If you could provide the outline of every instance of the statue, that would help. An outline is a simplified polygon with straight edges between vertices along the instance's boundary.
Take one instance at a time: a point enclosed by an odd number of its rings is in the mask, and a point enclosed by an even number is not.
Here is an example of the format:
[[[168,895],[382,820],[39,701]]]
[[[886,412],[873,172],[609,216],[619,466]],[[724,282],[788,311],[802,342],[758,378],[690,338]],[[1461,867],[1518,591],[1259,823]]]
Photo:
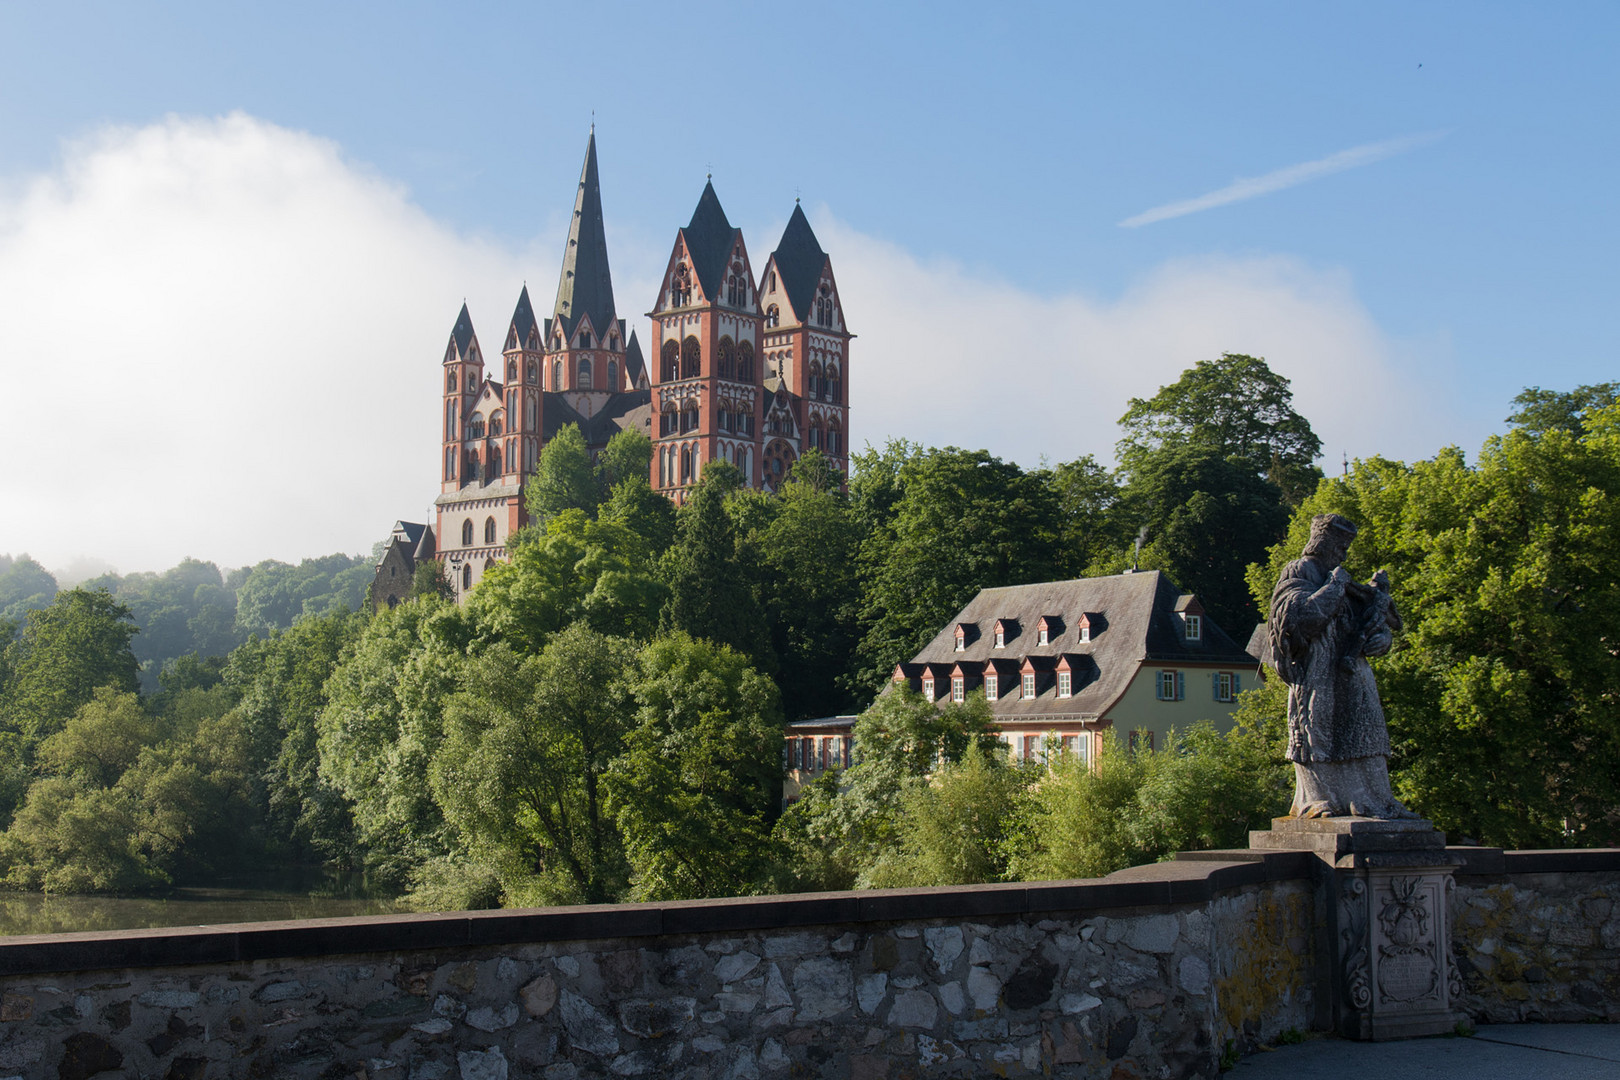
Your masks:
[[[1350,816],[1386,819],[1414,819],[1418,817],[1393,798],[1388,775],[1389,738],[1374,676],[1366,658],[1386,654],[1401,623],[1390,597],[1388,575],[1381,569],[1366,583],[1355,582],[1341,566],[1357,530],[1354,524],[1339,515],[1327,514],[1313,518],[1310,538],[1301,557],[1285,566],[1271,599],[1268,632],[1274,666],[1288,688],[1288,758],[1296,764],[1296,791],[1290,815],[1302,818]]]

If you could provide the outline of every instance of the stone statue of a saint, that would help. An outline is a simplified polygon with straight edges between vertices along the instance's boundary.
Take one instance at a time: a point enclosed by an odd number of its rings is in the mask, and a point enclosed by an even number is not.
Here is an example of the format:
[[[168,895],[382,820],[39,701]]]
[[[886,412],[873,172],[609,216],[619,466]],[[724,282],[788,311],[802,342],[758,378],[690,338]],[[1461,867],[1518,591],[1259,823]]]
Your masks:
[[[1381,569],[1367,584],[1354,581],[1341,565],[1357,530],[1354,524],[1338,514],[1316,515],[1303,556],[1285,566],[1273,594],[1269,614],[1269,642],[1276,670],[1288,687],[1288,758],[1296,764],[1296,789],[1291,815],[1297,817],[1351,816],[1386,819],[1417,818],[1393,797],[1388,776],[1389,738],[1374,675],[1366,658],[1386,654],[1401,623],[1390,597],[1388,575]]]

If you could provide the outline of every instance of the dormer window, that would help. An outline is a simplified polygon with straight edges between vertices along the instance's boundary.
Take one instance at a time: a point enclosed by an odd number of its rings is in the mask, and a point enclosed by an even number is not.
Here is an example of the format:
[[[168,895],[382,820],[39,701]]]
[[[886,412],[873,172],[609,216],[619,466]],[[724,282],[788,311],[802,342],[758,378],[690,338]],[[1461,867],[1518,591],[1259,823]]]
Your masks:
[[[1070,698],[1072,695],[1072,674],[1068,671],[1059,671],[1057,674],[1057,696],[1060,698]]]
[[[965,629],[959,625],[956,629],[955,634],[955,651],[960,652],[965,650],[966,642],[966,636]]]
[[[583,332],[579,335],[577,348],[588,349],[593,347],[593,336],[588,332]]]
[[[951,683],[951,698],[953,702],[963,702],[965,699],[965,678],[962,676],[953,676]]]
[[[936,700],[934,693],[935,687],[934,680],[931,675],[922,679],[922,694],[930,701]]]
[[[1025,699],[1031,699],[1036,697],[1036,675],[1032,672],[1027,672],[1022,675],[1021,690],[1021,696]]]
[[[1201,641],[1201,616],[1189,613],[1184,616],[1185,639],[1189,641]]]
[[[1041,626],[1038,632],[1038,645],[1045,646],[1049,645],[1049,631],[1045,626]]]
[[[986,698],[993,701],[999,697],[999,675],[993,672],[987,672],[984,678],[984,690]]]
[[[995,648],[1005,648],[1005,631],[999,624],[995,630]]]
[[[1090,643],[1090,624],[1082,623],[1080,630],[1079,641],[1082,643]]]
[[[998,619],[994,625],[994,640],[996,648],[1004,648],[1008,639],[1017,635],[1018,625],[1017,620],[1007,619]]]

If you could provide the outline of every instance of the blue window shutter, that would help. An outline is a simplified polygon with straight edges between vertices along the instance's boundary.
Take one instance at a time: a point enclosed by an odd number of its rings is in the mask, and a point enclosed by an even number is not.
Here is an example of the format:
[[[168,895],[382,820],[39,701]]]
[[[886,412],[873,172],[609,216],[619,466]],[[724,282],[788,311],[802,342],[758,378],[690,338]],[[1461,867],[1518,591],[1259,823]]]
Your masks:
[[[1210,675],[1212,686],[1212,696],[1215,701],[1220,701],[1220,690],[1219,673],[1213,672]]]
[[[1232,688],[1234,696],[1241,692],[1241,675],[1238,673],[1234,673],[1232,677]]]
[[[1175,674],[1175,700],[1184,700],[1184,680],[1182,672],[1178,671]]]

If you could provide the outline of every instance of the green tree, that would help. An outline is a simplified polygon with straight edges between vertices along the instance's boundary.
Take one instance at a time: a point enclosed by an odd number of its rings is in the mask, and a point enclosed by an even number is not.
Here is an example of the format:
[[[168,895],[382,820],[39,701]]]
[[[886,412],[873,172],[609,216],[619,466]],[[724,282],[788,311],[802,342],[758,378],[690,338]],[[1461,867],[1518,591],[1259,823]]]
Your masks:
[[[725,462],[711,462],[680,512],[677,541],[665,560],[664,576],[670,592],[659,622],[663,630],[681,631],[733,649],[770,671],[775,665],[766,624],[744,563],[739,559],[736,529],[726,509],[726,497],[741,486],[738,470]]]
[[[21,623],[29,611],[47,607],[58,592],[58,582],[43,566],[26,554],[14,558],[9,555],[0,555],[0,622]],[[10,636],[0,633],[0,646]]]
[[[594,518],[601,498],[596,476],[584,438],[577,424],[568,424],[558,430],[542,449],[534,472],[525,485],[524,504],[531,518],[538,523],[545,523],[556,516],[570,510],[578,510]]]
[[[633,896],[650,900],[751,894],[768,889],[773,864],[770,834],[781,792],[782,720],[775,686],[735,650],[678,631],[655,640],[643,650],[633,693],[637,704],[636,723],[604,782],[609,808],[618,823],[632,870]]]
[[[49,607],[29,612],[22,634],[7,647],[7,665],[11,673],[4,701],[0,701],[0,723],[21,736],[25,755],[39,742],[56,731],[103,687],[133,693],[137,687],[137,662],[130,645],[137,631],[126,608],[107,593],[76,588],[58,593]]]
[[[1059,571],[1065,576],[1082,576],[1092,564],[1105,560],[1129,544],[1137,526],[1120,515],[1122,491],[1116,477],[1089,454],[1056,466],[1045,476],[1057,500],[1059,541],[1062,563]]]
[[[432,792],[468,846],[486,845],[498,850],[492,865],[506,869],[502,882],[505,895],[530,903],[611,902],[622,898],[629,873],[616,823],[606,810],[602,777],[620,753],[635,712],[629,691],[636,660],[635,646],[577,623],[554,636],[539,656],[523,659],[498,644],[469,666],[462,691],[446,707],[444,742],[433,757]]]
[[[235,587],[237,599],[235,630],[241,636],[258,633],[262,638],[279,629],[285,629],[301,618],[359,610],[363,606],[366,592],[374,578],[375,558],[334,554],[304,560],[296,567],[274,560],[266,560],[242,572],[234,572],[226,587]]]
[[[912,656],[980,589],[1054,579],[1061,563],[1057,549],[1059,512],[1054,490],[1040,477],[982,451],[948,448],[923,452],[904,460],[897,472],[901,496],[893,503],[892,526],[875,528],[863,542],[859,565],[864,585],[863,623],[867,627],[860,646],[855,689],[870,695],[887,680],[895,664]]]
[[[633,427],[627,427],[614,434],[599,454],[595,466],[599,493],[604,496],[625,481],[634,478],[649,482],[653,449],[652,442],[647,434]]]
[[[1590,423],[1601,411],[1620,401],[1620,381],[1580,386],[1569,392],[1548,391],[1538,387],[1529,387],[1515,397],[1513,403],[1517,408],[1508,418],[1509,423],[1523,428],[1531,435],[1538,436],[1558,428],[1577,437],[1586,433]]]
[[[673,546],[676,533],[676,510],[670,499],[653,491],[645,476],[630,476],[615,484],[608,499],[599,510],[601,519],[622,525],[636,535],[649,553],[660,554]]]
[[[78,778],[97,788],[110,788],[137,759],[142,749],[158,741],[157,725],[142,707],[137,695],[108,686],[98,688],[93,697],[58,731],[40,744],[37,755],[39,768],[49,774]]]
[[[1132,398],[1119,423],[1125,432],[1116,449],[1125,472],[1135,474],[1142,459],[1168,447],[1187,445],[1206,448],[1222,458],[1237,457],[1253,474],[1269,479],[1292,504],[1311,492],[1320,473],[1313,464],[1322,448],[1308,421],[1293,409],[1290,381],[1272,371],[1262,358],[1226,352],[1216,361],[1200,361],[1150,399]]]
[[[441,600],[450,601],[455,599],[454,591],[448,579],[443,561],[429,558],[419,563],[413,572],[410,598],[434,597]]]

